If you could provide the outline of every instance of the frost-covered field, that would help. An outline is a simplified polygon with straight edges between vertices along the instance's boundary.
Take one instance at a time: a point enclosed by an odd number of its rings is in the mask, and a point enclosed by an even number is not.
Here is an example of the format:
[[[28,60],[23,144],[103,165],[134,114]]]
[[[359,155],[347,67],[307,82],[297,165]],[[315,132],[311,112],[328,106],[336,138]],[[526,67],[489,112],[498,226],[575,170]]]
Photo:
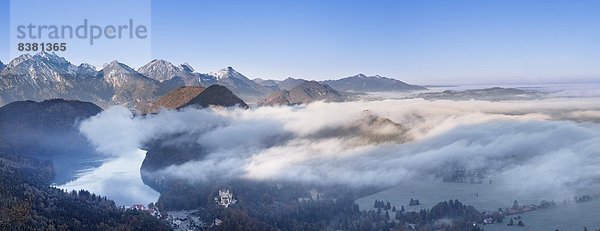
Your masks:
[[[540,204],[541,200],[550,200],[548,192],[543,190],[531,190],[517,193],[507,188],[514,188],[515,185],[506,185],[494,183],[471,184],[465,183],[448,183],[436,181],[429,182],[415,182],[402,184],[396,187],[361,198],[356,201],[361,210],[373,209],[374,200],[381,200],[388,201],[399,210],[402,205],[408,211],[418,211],[422,209],[429,209],[438,202],[451,199],[457,199],[464,204],[472,205],[480,210],[496,210],[500,208],[508,208],[512,206],[514,200],[518,201],[520,205],[531,204]],[[582,230],[585,225],[589,230],[600,227],[600,220],[598,216],[600,212],[600,199],[588,202],[578,203],[570,202],[565,204],[557,200],[558,206],[554,208],[545,209],[519,214],[526,225],[534,230]],[[523,228],[515,226],[510,227],[506,225],[511,216],[505,219],[504,224],[485,225],[484,230],[518,230]],[[579,190],[576,194],[580,195],[600,192],[600,184]],[[419,200],[421,204],[417,206],[408,206],[411,198]],[[569,200],[573,198],[563,198]]]

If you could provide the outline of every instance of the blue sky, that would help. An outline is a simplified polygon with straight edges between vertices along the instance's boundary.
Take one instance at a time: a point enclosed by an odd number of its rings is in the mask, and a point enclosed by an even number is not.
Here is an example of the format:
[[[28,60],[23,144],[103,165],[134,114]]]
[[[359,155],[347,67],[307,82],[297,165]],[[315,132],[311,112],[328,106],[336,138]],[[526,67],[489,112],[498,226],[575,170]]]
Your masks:
[[[339,78],[360,73],[389,76],[413,83],[426,84],[600,81],[600,1],[533,0],[445,1],[418,0],[412,1],[342,1],[324,0],[288,1],[263,0],[251,1],[233,1],[153,0],[151,13],[152,19],[151,58],[165,59],[177,64],[187,62],[200,72],[207,72],[231,66],[251,78],[263,78],[282,79],[288,77],[315,79]],[[9,44],[8,16],[8,0],[0,0],[1,16],[0,44]],[[64,55],[75,62],[92,59],[93,53]],[[149,61],[144,56],[127,63],[134,67],[138,67]],[[0,56],[0,61],[8,62],[8,49],[4,48]],[[111,60],[94,60],[91,64],[98,65]],[[24,17],[44,17],[40,15]]]
[[[110,39],[100,36],[92,42],[91,29],[95,25],[99,31],[109,25],[115,26],[124,25],[130,27],[130,19],[135,28],[142,24],[151,34],[151,0],[145,0],[82,0],[78,1],[70,0],[10,0],[10,30],[9,38],[10,56],[14,57],[23,54],[17,48],[17,44],[30,42],[41,43],[66,43],[67,51],[56,52],[76,64],[86,62],[94,65],[101,66],[105,63],[115,60],[135,66],[139,66],[151,59],[151,36],[143,39],[129,39],[129,30],[122,30],[121,39]],[[26,34],[30,33],[27,28],[17,29],[21,26],[26,27],[31,24],[57,27],[68,26],[75,29],[87,23],[87,32],[81,30],[80,35],[87,34],[86,38],[77,38],[71,39],[66,31],[66,39],[61,38],[57,39],[49,36],[47,31],[38,35],[37,29],[33,29],[35,38],[20,38],[22,30]],[[45,37],[39,40],[39,36]]]

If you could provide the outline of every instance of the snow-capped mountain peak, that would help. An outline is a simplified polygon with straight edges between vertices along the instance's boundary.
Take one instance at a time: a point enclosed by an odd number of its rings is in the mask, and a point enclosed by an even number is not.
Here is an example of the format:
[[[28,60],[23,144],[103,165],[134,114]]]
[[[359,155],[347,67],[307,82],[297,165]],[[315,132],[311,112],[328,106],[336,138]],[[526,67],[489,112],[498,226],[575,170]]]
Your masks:
[[[91,64],[83,63],[77,67],[77,76],[95,76],[98,72],[97,68]]]
[[[230,89],[238,95],[246,100],[250,100],[253,98],[261,98],[267,95],[273,91],[271,88],[262,86],[251,80],[247,77],[233,69],[233,68],[229,66],[218,71],[210,73],[207,75],[215,79],[217,83]]]
[[[25,61],[33,59],[31,58],[33,57],[29,54],[23,54],[21,55],[9,62],[6,68],[13,68],[20,64],[21,63]]]
[[[185,64],[182,64],[178,67],[182,70],[189,73],[193,73],[195,71],[193,67],[187,63],[183,63]]]
[[[167,61],[155,59],[143,66],[138,69],[138,72],[148,77],[159,81],[163,81],[168,80],[176,76],[181,76],[186,74],[189,72],[184,72],[181,67],[176,66],[171,63]]]
[[[43,51],[42,52],[35,54],[34,57],[37,57],[45,59],[50,61],[61,62],[67,62],[66,59],[55,54],[54,52],[50,53]]]
[[[102,70],[103,75],[105,80],[109,83],[114,86],[120,86],[132,77],[134,78],[142,76],[140,74],[130,67],[115,60],[104,66]]]
[[[211,72],[210,75],[215,76],[218,80],[225,79],[238,79],[249,80],[247,77],[233,69],[231,66],[229,66],[227,67],[215,72]]]
[[[88,69],[96,70],[98,69],[94,66],[90,64],[86,63],[83,63],[79,65],[79,68],[83,68]]]
[[[37,101],[54,98],[75,99],[103,104],[114,103],[130,105],[147,102],[155,97],[159,88],[159,82],[146,77],[124,64],[114,61],[107,64],[99,71],[94,66],[85,63],[75,66],[62,57],[55,54],[42,52],[34,55],[24,54],[10,61],[10,68],[5,68],[0,74],[0,104],[21,100],[33,100]]]
[[[167,61],[159,59],[155,59],[153,60],[147,64],[139,68],[138,71],[143,72],[141,71],[148,70],[153,70],[162,69],[175,70],[179,71],[179,68]]]
[[[39,79],[45,81],[52,79],[59,81],[62,81],[63,76],[72,76],[76,75],[77,67],[73,65],[65,59],[56,55],[57,54],[42,52],[32,56],[29,54],[24,54],[14,59],[10,62],[5,71],[7,75],[20,76],[29,76],[34,79]]]
[[[106,72],[108,71],[112,72],[125,73],[137,73],[134,69],[124,64],[119,62],[116,60],[115,60],[111,62],[107,64],[106,64],[102,70]]]
[[[113,101],[124,101],[118,98],[130,98],[131,95],[135,98],[149,98],[151,94],[155,91],[158,84],[158,81],[147,77],[139,73],[132,68],[124,64],[117,61],[113,61],[108,64],[101,70],[104,80],[112,86],[117,92]],[[126,94],[118,93],[122,90],[125,90]],[[144,93],[144,90],[149,91]],[[136,92],[135,94],[130,91]]]

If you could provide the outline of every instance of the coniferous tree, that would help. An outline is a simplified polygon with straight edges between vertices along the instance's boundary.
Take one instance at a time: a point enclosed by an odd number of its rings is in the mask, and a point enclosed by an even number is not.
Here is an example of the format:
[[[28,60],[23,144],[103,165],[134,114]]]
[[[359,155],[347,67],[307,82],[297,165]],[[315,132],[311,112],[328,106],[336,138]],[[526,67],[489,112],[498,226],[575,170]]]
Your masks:
[[[384,209],[386,210],[390,210],[391,209],[391,205],[389,201],[388,201],[385,206]]]

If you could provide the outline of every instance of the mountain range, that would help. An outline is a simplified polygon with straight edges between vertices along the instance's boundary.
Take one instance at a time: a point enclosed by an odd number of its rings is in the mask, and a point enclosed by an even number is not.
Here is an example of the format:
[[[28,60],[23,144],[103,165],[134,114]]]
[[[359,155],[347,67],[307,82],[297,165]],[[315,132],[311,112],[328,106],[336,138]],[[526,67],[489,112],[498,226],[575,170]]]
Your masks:
[[[330,80],[320,81],[319,83],[326,85],[340,92],[373,92],[396,91],[411,91],[426,90],[427,88],[421,86],[413,85],[391,78],[383,77],[378,75],[372,76],[367,76],[363,74],[359,74],[357,75],[335,80]],[[276,86],[283,90],[290,90],[299,85],[310,80],[292,78],[288,77],[282,81],[272,80],[254,79],[254,81],[260,85],[270,87]]]
[[[280,90],[275,92],[259,103],[262,106],[285,105],[307,104],[311,102],[317,101],[340,102],[345,100],[345,98],[341,93],[327,85],[319,83],[315,81],[305,81],[294,87],[289,90]]]
[[[269,80],[271,79],[264,80],[260,78],[255,78],[257,79],[253,79],[252,81],[264,87],[270,88],[273,90],[279,90],[281,86],[282,85],[280,85],[282,81],[274,80]]]
[[[407,91],[426,90],[426,88],[421,86],[411,85],[395,79],[384,77],[378,75],[374,76],[367,76],[363,74],[359,74],[354,76],[344,78],[336,80],[327,80],[322,82],[340,91],[361,92],[372,92],[395,91]]]
[[[263,98],[267,95],[274,91],[270,88],[259,85],[242,74],[238,72],[231,67],[227,67],[218,71],[209,73],[209,75],[215,77],[217,81],[217,83],[228,88],[237,95],[243,98],[247,101],[257,101]]]
[[[78,99],[86,101],[102,101],[102,95],[106,95],[110,94],[107,84],[103,84],[103,81],[96,76],[96,70],[92,71],[88,65],[82,65],[78,67],[71,64],[64,59],[57,56],[46,53],[41,53],[34,56],[26,54],[13,59],[0,73],[0,106],[14,101],[25,100],[34,100],[41,101],[46,99],[55,98]],[[96,89],[97,94],[91,94],[86,91],[94,85]]]
[[[99,71],[89,64],[74,65],[63,58],[53,54],[43,52],[32,56],[28,54],[22,55],[11,61],[0,73],[0,106],[11,102],[25,100],[41,101],[56,98],[86,101],[103,106],[114,104],[122,104],[134,106],[135,104],[144,103],[152,99],[159,88],[159,82],[144,76],[124,64],[113,61]]]
[[[282,81],[279,82],[278,86],[283,90],[290,90],[295,87],[299,85],[304,82],[308,81],[309,80],[291,78],[290,76]]]
[[[155,59],[143,66],[138,69],[138,72],[150,78],[157,80],[161,82],[178,82],[186,86],[209,86],[216,83],[216,79],[206,74],[195,73],[193,68],[188,64],[183,64],[176,66],[168,61]]]
[[[91,102],[102,107],[118,104],[124,105],[134,109],[147,108],[162,96],[183,86],[201,86],[206,88],[212,85],[221,85],[246,102],[260,102],[273,93],[281,94],[280,90],[288,91],[309,80],[289,78],[282,81],[256,78],[252,80],[231,67],[227,67],[217,71],[208,73],[198,73],[188,64],[175,65],[165,60],[154,60],[136,70],[118,61],[113,61],[105,65],[100,69],[85,63],[75,66],[62,57],[52,53],[42,52],[34,55],[24,54],[14,59],[6,65],[0,63],[0,106],[16,101],[28,100],[41,101],[49,99],[58,98]],[[426,88],[408,84],[394,79],[377,76],[366,76],[362,74],[337,80],[329,80],[318,82],[342,93],[346,91],[359,92],[382,91],[406,91],[421,90]],[[319,96],[311,100],[319,100]],[[317,88],[321,85],[312,85]]]

